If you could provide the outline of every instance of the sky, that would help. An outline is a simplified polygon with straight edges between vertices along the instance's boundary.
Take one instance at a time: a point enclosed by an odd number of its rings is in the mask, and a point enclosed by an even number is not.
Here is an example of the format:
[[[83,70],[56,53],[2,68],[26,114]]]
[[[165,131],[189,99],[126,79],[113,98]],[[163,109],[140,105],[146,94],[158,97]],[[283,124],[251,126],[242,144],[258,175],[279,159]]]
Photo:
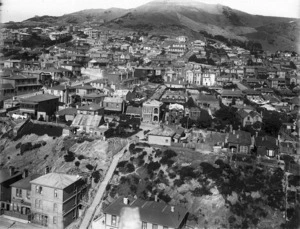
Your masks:
[[[142,5],[150,1],[151,0],[0,0],[3,4],[1,8],[1,22],[16,21],[22,21],[37,15],[40,16],[47,15],[54,16],[58,16],[86,9],[97,9],[101,8],[106,9],[111,7],[126,8],[124,9],[133,8]],[[217,4],[217,3],[228,6],[234,9],[240,10],[251,14],[286,17],[300,18],[300,0],[194,0],[211,4]]]

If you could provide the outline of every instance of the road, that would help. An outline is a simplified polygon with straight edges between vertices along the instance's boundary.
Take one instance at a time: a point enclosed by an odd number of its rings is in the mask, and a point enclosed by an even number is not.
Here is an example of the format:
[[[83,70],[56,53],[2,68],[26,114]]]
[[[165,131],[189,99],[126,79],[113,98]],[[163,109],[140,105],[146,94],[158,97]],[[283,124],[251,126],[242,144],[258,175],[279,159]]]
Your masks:
[[[101,201],[105,191],[106,187],[109,182],[118,163],[120,158],[121,158],[128,145],[127,145],[117,154],[115,155],[111,164],[106,174],[104,179],[101,183],[99,188],[98,189],[95,197],[91,205],[87,210],[85,213],[84,217],[80,226],[81,229],[85,229],[89,228],[90,223],[94,216],[94,214],[97,208]]]
[[[9,228],[14,229],[40,229],[45,227],[43,227],[35,224],[29,223],[23,223],[7,218],[0,216],[0,229],[5,229]]]

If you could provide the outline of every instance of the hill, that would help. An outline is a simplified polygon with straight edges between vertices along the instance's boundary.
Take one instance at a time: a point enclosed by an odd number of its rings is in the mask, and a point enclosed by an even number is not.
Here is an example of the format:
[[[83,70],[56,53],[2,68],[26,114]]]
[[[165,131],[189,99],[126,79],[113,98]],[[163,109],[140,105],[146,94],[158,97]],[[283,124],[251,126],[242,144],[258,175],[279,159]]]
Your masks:
[[[159,0],[161,1],[153,1],[136,8],[126,10],[118,8],[105,9],[90,9],[64,15],[60,17],[42,16],[44,17],[34,17],[20,23],[27,26],[39,24],[44,25],[49,24],[64,25],[68,24],[89,25],[93,22],[104,22],[103,26],[112,29],[123,29],[140,30],[154,34],[179,35],[185,35],[194,38],[198,38],[198,32],[203,31],[213,35],[221,35],[227,38],[242,40],[253,40],[261,43],[265,49],[272,50],[283,49],[296,51],[298,39],[297,38],[300,32],[300,19],[253,15],[218,4],[207,4],[195,1]]]

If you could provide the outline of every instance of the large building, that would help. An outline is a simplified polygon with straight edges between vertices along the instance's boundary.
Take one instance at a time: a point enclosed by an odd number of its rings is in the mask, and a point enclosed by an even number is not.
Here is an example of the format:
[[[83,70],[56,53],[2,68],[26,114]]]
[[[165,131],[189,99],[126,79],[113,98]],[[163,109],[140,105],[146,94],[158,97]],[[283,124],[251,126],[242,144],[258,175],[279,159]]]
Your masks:
[[[51,116],[55,115],[55,114],[58,109],[59,101],[59,97],[54,96],[49,94],[41,94],[23,99],[20,102],[20,107],[19,111],[22,115],[26,114],[33,118],[37,119],[48,120]]]
[[[143,200],[139,199],[130,199],[121,197],[116,200],[103,211],[105,215],[104,220],[105,229],[115,229],[120,228],[120,218],[121,212],[123,207],[137,208],[139,209],[140,219],[142,221],[141,226],[142,229],[181,229],[185,227],[188,215],[188,211],[184,208],[179,206],[174,206],[168,205],[162,202],[148,201]]]
[[[87,190],[87,185],[84,179],[80,176],[63,174],[55,173],[49,173],[31,181],[31,194],[32,222],[43,226],[49,228],[61,229],[66,227],[76,219],[77,219],[79,215],[80,201]]]
[[[143,103],[142,113],[142,117],[143,121],[144,122],[152,123],[151,122],[157,123],[161,121],[161,117],[160,117],[162,102],[160,102],[156,100],[149,100]]]

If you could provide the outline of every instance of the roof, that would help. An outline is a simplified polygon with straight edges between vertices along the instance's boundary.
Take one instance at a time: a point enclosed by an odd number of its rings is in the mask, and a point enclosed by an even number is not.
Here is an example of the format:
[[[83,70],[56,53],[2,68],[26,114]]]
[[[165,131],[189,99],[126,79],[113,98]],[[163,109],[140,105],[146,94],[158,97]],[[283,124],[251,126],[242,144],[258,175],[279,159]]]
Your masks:
[[[128,106],[126,112],[126,114],[138,114],[142,115],[142,109],[143,108],[139,107]]]
[[[58,99],[59,97],[48,94],[39,94],[37,95],[23,99],[21,99],[21,102],[40,102],[54,99]]]
[[[10,170],[8,169],[4,169],[0,170],[0,184],[12,178],[13,177],[20,175],[22,174],[19,172],[15,172],[13,176],[10,175]]]
[[[96,93],[92,93],[81,96],[84,98],[98,98],[107,96],[103,93],[99,93],[95,92]]]
[[[141,221],[168,227],[173,228],[178,228],[188,212],[186,209],[180,206],[174,206],[174,212],[171,211],[172,207],[171,205],[168,205],[162,202],[148,201],[137,199],[130,201],[128,205],[124,205],[122,196],[110,205],[104,209],[104,213],[112,215],[116,215],[120,216],[121,211],[123,207],[138,207],[140,215]]]
[[[166,137],[170,137],[174,136],[176,132],[171,128],[166,126],[162,126],[151,130],[148,134],[149,135],[153,135]]]
[[[74,115],[77,114],[77,109],[75,108],[69,107],[71,108],[66,108],[58,111],[57,114],[60,116],[70,115]]]
[[[39,174],[32,174],[34,175],[29,176],[18,181],[12,184],[11,183],[11,187],[13,187],[22,189],[31,190],[31,186],[30,181],[31,181],[43,175]]]
[[[239,97],[243,96],[243,95],[242,91],[238,90],[229,90],[223,89],[221,93],[221,96],[241,96]]]
[[[74,127],[83,126],[98,127],[100,124],[102,117],[103,116],[95,115],[88,115],[78,114],[73,121],[71,125],[72,126]]]
[[[86,110],[95,111],[100,109],[103,108],[103,107],[98,104],[92,103],[91,104],[87,104],[78,108],[78,110]]]
[[[84,84],[86,85],[78,85],[73,87],[73,88],[78,89],[97,89],[95,88],[90,85]]]
[[[107,102],[122,103],[124,100],[122,98],[116,97],[105,97],[103,102]]]
[[[155,100],[148,100],[144,102],[143,105],[143,106],[147,105],[145,106],[161,106],[163,103],[159,101]]]
[[[14,89],[14,87],[9,83],[3,83],[5,84],[0,84],[0,89]]]
[[[67,187],[75,182],[80,179],[81,179],[81,176],[72,175],[56,173],[49,173],[30,181],[31,184],[35,184],[43,186],[51,187],[59,189],[63,189]]]
[[[255,138],[255,145],[258,147],[266,147],[268,149],[274,149],[278,148],[277,143],[277,139],[271,136],[260,136]]]
[[[251,145],[251,134],[248,132],[237,130],[239,131],[235,131],[235,133],[229,133],[228,139],[228,143],[238,144],[243,145]]]

